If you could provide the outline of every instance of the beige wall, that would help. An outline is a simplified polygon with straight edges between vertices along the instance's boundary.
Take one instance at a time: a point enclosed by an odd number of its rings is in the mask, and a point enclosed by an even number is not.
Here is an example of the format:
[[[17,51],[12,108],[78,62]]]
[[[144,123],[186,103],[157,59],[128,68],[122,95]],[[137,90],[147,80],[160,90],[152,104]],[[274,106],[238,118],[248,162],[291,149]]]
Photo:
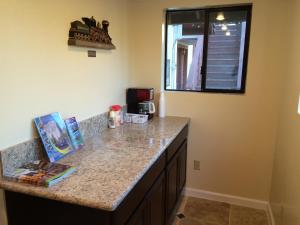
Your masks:
[[[284,1],[276,0],[254,0],[247,81],[246,95],[216,94],[177,92],[166,92],[167,115],[174,115],[187,116],[191,118],[191,128],[188,158],[188,187],[264,200],[268,200],[271,180],[273,153],[275,146],[276,126],[278,118],[280,89],[281,78],[285,69],[281,64],[281,60],[284,50],[282,30],[285,15],[282,11],[285,6]],[[163,9],[181,7],[200,7],[208,5],[216,5],[247,2],[239,0],[188,0],[184,1],[178,0],[154,0],[150,1],[144,0],[132,0],[129,8],[131,11],[129,15],[130,29],[129,45],[130,51],[130,65],[131,85],[140,86],[151,86],[159,90],[161,86],[162,38],[162,27]],[[201,168],[200,172],[192,170],[194,158],[201,161]]]
[[[78,0],[72,1],[46,0],[40,1],[34,0],[26,1],[1,1],[0,25],[5,29],[5,35],[1,35],[0,47],[1,51],[0,66],[1,70],[0,83],[0,101],[1,105],[0,118],[1,127],[0,132],[0,149],[31,138],[35,130],[32,126],[32,117],[55,111],[61,112],[63,116],[75,115],[81,120],[108,110],[109,105],[113,103],[125,103],[124,93],[128,83],[127,60],[127,18],[126,1],[112,0],[92,0],[84,1]],[[81,49],[67,46],[68,31],[70,26],[70,22],[79,19],[83,16],[90,16],[93,15],[100,20],[107,18],[111,22],[110,33],[118,50],[113,51],[97,50],[97,58],[87,58],[87,49]]]
[[[288,49],[288,63],[286,66],[286,71],[284,81],[284,93],[281,108],[281,112],[280,123],[278,133],[278,142],[276,150],[272,184],[271,195],[271,204],[276,221],[276,225],[300,225],[300,140],[300,117],[297,113],[298,100],[300,92],[300,66],[299,62],[300,56],[300,45],[299,40],[300,32],[299,28],[300,14],[300,2],[297,0],[291,0],[289,6],[289,19],[287,23],[289,28],[288,32],[286,33],[289,38],[285,45]]]
[[[81,120],[107,110],[108,106],[113,103],[124,103],[124,90],[129,84],[133,86],[151,86],[159,90],[161,86],[162,54],[162,29],[163,9],[171,7],[197,7],[246,2],[248,0],[164,0],[129,0],[129,6],[126,0],[67,0],[0,1],[0,24],[6,33],[0,37],[0,101],[1,105],[0,116],[0,149],[25,141],[36,135],[32,120],[35,116],[56,111],[61,112],[64,117],[75,115]],[[268,200],[271,180],[273,153],[275,145],[282,77],[286,79],[282,115],[280,121],[279,138],[275,162],[271,199],[276,213],[283,205],[286,225],[299,224],[298,214],[300,207],[298,154],[299,144],[297,130],[299,126],[299,117],[296,113],[296,105],[299,92],[299,79],[297,73],[300,69],[297,60],[299,49],[297,23],[300,11],[299,3],[294,0],[293,16],[290,21],[294,29],[283,28],[286,23],[286,1],[274,0],[254,0],[253,16],[249,57],[246,95],[207,94],[203,93],[167,92],[166,97],[168,115],[188,116],[192,118],[189,148],[188,165],[188,187],[264,200]],[[107,19],[111,22],[110,33],[118,50],[112,52],[97,50],[97,58],[88,58],[86,50],[66,46],[69,22],[85,16],[93,15],[98,19]],[[285,33],[292,33],[294,38],[290,40],[290,70],[286,71],[285,61],[287,52],[285,38]],[[5,224],[4,208],[0,192],[0,225]],[[201,171],[197,172],[191,169],[195,158],[201,161]]]
[[[2,30],[0,37],[0,121],[0,149],[16,144],[29,139],[36,135],[32,120],[36,116],[58,111],[65,117],[74,115],[81,120],[106,111],[111,104],[116,103],[125,104],[124,92],[128,84],[127,53],[127,4],[125,0],[42,0],[11,0],[9,1],[0,1],[0,26]],[[79,19],[83,16],[93,16],[98,20],[107,19],[111,22],[110,33],[118,50],[111,51],[97,50],[97,58],[87,58],[87,49],[80,49],[67,46],[68,33],[70,22]],[[4,224],[3,215],[2,195],[0,192],[0,225]]]

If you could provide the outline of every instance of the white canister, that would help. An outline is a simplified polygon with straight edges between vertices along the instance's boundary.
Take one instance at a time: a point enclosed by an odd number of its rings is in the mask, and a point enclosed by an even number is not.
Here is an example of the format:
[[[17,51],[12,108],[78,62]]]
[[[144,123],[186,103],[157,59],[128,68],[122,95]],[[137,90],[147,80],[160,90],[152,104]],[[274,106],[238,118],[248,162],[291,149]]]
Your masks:
[[[115,111],[111,110],[109,113],[108,123],[108,127],[111,128],[116,128],[116,115]]]
[[[159,117],[164,118],[166,116],[166,112],[164,111],[166,111],[165,106],[165,95],[163,91],[162,90],[160,94],[159,105]]]

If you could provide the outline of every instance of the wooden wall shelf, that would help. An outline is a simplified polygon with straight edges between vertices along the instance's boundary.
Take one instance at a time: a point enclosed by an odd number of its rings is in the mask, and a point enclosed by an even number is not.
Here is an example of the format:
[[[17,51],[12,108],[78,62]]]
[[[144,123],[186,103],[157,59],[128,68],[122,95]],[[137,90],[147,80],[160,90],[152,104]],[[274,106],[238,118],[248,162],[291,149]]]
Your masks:
[[[92,48],[100,49],[111,50],[116,49],[116,48],[113,44],[109,44],[93,42],[81,40],[71,39],[68,40],[68,45],[71,46],[83,47]]]

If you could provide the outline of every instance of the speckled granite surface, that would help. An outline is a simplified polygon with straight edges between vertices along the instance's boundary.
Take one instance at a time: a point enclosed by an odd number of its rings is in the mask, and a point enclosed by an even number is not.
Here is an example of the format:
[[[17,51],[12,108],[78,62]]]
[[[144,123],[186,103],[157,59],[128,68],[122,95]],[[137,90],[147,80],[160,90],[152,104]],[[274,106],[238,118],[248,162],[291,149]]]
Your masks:
[[[77,171],[69,177],[56,185],[50,188],[37,187],[30,185],[7,181],[0,178],[0,187],[4,189],[71,203],[111,211],[115,209],[130,191],[179,133],[182,129],[190,120],[186,118],[174,117],[167,117],[163,119],[155,118],[145,124],[127,124],[115,129],[106,129],[100,134],[98,133],[87,139],[85,148],[61,160],[61,163],[72,165],[77,167]]]
[[[102,132],[102,131],[107,129],[108,119],[108,113],[105,113],[101,114],[79,122],[80,129],[84,138],[85,139],[86,139]]]

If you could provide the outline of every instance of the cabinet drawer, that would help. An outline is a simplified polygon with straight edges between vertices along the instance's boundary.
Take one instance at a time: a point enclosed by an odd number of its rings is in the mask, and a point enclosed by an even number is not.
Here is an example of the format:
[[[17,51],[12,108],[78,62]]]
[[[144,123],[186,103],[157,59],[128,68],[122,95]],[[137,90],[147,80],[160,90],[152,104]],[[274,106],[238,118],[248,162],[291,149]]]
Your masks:
[[[147,197],[147,211],[148,213],[147,220],[148,221],[147,225],[165,225],[165,173],[163,172],[151,189],[151,190]]]
[[[146,206],[146,202],[143,202],[138,208],[132,216],[126,225],[147,225],[147,217]]]
[[[171,160],[172,158],[176,153],[180,146],[187,137],[188,133],[188,126],[187,124],[175,139],[169,146],[167,149],[167,162]]]
[[[177,200],[178,172],[178,166],[177,161],[178,163],[177,157],[174,157],[168,165],[166,169],[166,212],[167,222],[168,222],[172,214],[172,212],[176,204]]]
[[[180,148],[178,154],[177,168],[178,172],[178,186],[177,193],[178,199],[185,185],[186,181],[186,175],[187,157],[187,142],[186,139]]]

